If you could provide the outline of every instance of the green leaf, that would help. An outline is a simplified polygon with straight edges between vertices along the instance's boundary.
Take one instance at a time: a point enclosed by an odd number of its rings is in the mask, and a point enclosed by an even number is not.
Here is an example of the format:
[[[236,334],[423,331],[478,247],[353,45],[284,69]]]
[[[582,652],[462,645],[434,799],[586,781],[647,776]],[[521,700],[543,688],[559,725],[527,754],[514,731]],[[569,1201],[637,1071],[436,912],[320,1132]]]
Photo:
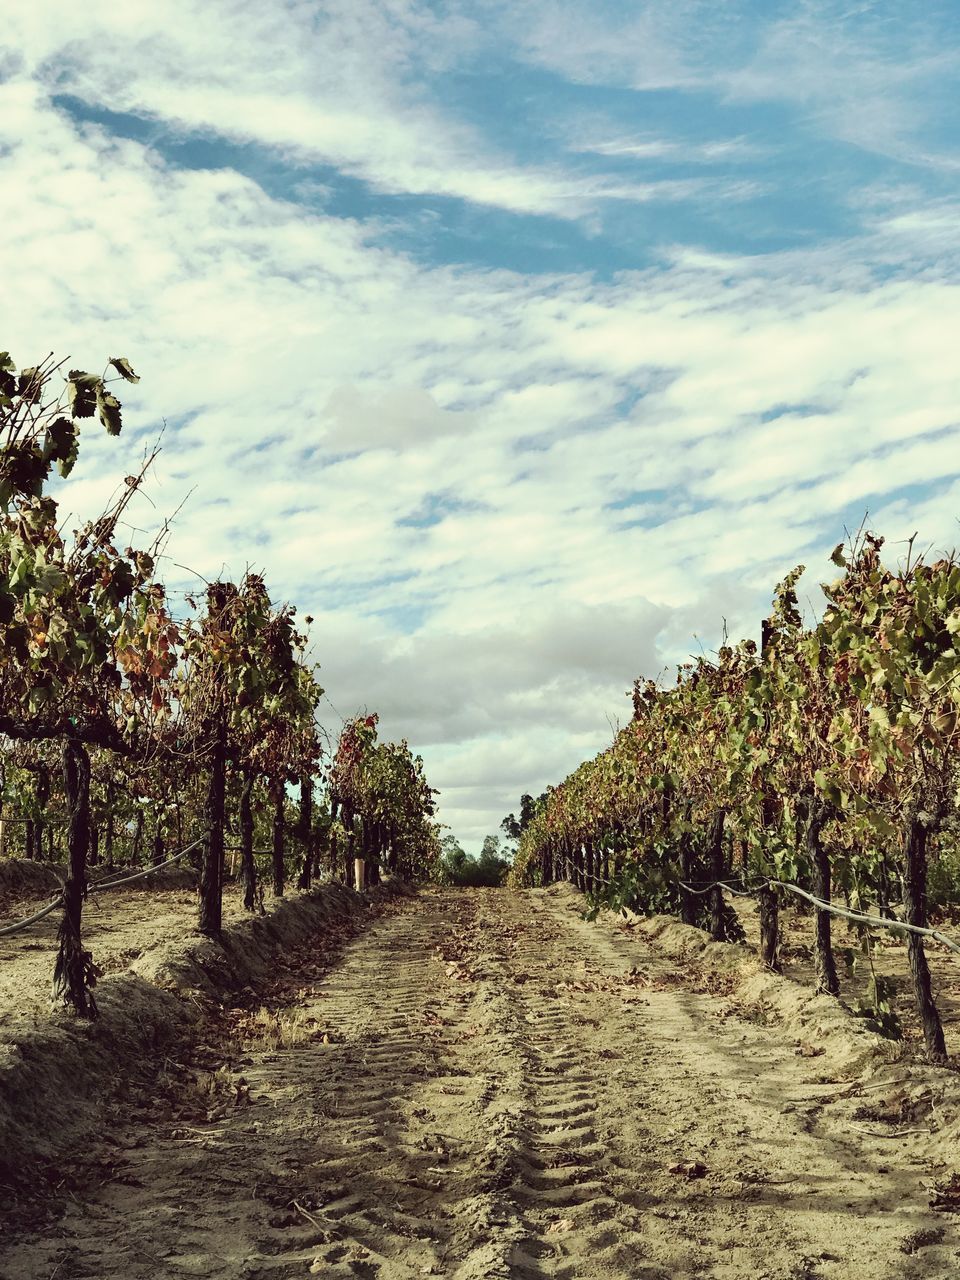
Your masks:
[[[890,730],[890,718],[886,707],[878,704],[872,704],[869,711],[869,716],[872,722],[876,724],[882,730]]]
[[[106,390],[101,382],[97,389],[96,400],[99,419],[110,435],[120,435],[121,427],[121,405],[116,396]]]
[[[98,393],[102,385],[101,379],[94,375],[78,370],[72,370],[68,372],[67,390],[71,413],[74,418],[83,418],[92,417],[97,403]]]
[[[61,416],[55,420],[47,427],[43,449],[43,458],[45,462],[62,462],[69,458],[71,454],[76,454],[77,436],[77,429],[72,420]]]
[[[16,367],[8,352],[0,352],[0,392],[9,404],[9,398],[16,392]]]
[[[17,390],[22,399],[34,403],[39,400],[42,391],[43,381],[39,374],[38,366],[22,369],[19,376]]]
[[[69,455],[58,462],[57,465],[58,472],[62,478],[67,478],[70,474],[76,462],[79,451],[78,444],[75,442],[74,446]]]
[[[109,362],[125,380],[132,383],[136,383],[140,381],[139,376],[135,374],[128,360],[122,357],[110,358]]]
[[[39,568],[36,573],[36,580],[38,588],[44,592],[54,592],[60,589],[66,581],[66,573],[56,565],[47,564]]]

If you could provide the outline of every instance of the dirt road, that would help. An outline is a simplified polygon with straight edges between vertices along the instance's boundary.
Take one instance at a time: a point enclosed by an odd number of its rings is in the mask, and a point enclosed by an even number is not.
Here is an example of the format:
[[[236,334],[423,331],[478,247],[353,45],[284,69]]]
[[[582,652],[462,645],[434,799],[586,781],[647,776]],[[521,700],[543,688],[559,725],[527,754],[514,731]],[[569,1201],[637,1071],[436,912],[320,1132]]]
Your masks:
[[[143,1117],[112,1136],[110,1174],[42,1233],[6,1241],[0,1253],[0,1277],[129,1280],[163,1277],[449,1277],[453,1280],[711,1277],[727,1280],[845,1280],[954,1276],[960,1266],[960,1239],[952,1219],[928,1210],[927,1169],[898,1142],[863,1135],[843,1084],[820,1081],[817,1059],[800,1057],[788,1035],[731,1017],[718,997],[689,989],[646,942],[581,920],[567,896],[548,893],[431,891],[387,914],[348,946],[336,968],[290,997],[269,1040],[248,1045],[235,1093],[253,1102],[189,1127]]]

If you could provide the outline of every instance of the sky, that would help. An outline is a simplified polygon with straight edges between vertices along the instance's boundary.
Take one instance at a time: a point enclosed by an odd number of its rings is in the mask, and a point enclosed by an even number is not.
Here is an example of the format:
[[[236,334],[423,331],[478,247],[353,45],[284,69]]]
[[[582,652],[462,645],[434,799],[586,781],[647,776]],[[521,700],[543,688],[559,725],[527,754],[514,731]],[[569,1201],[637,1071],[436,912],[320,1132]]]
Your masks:
[[[172,586],[262,568],[274,595],[310,613],[328,731],[359,710],[380,712],[383,733],[422,751],[444,823],[474,852],[506,813],[603,747],[630,713],[629,686],[731,636],[756,635],[776,581],[797,562],[811,565],[803,598],[813,610],[830,549],[867,514],[895,559],[913,532],[922,547],[953,548],[960,511],[960,124],[960,11],[951,0],[912,4],[822,0],[288,0],[5,0],[0,44],[0,344],[25,366],[53,351],[86,369],[126,355],[143,380],[122,390],[127,423],[118,442],[92,432],[62,499],[69,510],[93,515],[164,427],[153,484],[135,514],[140,539],[179,507],[162,572]]]

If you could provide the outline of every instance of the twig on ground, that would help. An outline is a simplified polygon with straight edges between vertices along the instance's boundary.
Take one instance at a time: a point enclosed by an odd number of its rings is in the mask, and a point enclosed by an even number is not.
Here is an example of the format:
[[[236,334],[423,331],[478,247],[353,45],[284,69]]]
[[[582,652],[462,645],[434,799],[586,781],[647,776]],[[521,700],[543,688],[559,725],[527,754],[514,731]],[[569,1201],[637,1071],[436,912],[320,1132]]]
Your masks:
[[[317,1229],[321,1231],[326,1230],[320,1221],[301,1206],[297,1200],[292,1200],[293,1207],[309,1222]]]
[[[907,1136],[916,1135],[930,1135],[934,1130],[922,1128],[902,1129],[890,1132],[875,1131],[865,1128],[857,1126],[851,1126],[853,1131],[873,1138],[890,1139],[895,1139]]]

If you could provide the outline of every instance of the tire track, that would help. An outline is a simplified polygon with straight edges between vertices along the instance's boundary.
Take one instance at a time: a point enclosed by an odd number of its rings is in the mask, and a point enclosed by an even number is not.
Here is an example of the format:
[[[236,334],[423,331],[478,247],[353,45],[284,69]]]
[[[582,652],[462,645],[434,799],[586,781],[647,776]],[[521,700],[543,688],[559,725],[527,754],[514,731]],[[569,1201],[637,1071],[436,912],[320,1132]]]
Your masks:
[[[555,921],[530,916],[527,903],[486,899],[486,908],[507,907],[487,918],[487,931],[503,960],[503,978],[513,988],[513,1022],[518,1031],[517,1050],[524,1061],[524,1112],[510,1162],[513,1177],[509,1189],[520,1227],[510,1255],[508,1275],[528,1278],[646,1274],[636,1266],[643,1251],[635,1199],[622,1184],[610,1159],[608,1123],[592,1055],[584,1052],[576,1025],[565,1003],[545,994],[544,984],[578,961],[557,938]],[[577,1257],[590,1258],[589,1271],[578,1270]]]
[[[816,1083],[816,1066],[797,1056],[792,1042],[776,1031],[729,1018],[718,999],[679,986],[669,962],[646,945],[584,921],[570,895],[560,892],[505,897],[491,925],[508,947],[531,1064],[524,1138],[512,1192],[527,1231],[514,1256],[515,1274],[533,1278],[721,1277],[725,1280],[884,1280],[889,1277],[953,1275],[959,1255],[956,1230],[926,1211],[926,1194],[914,1171],[891,1164],[889,1147],[863,1144],[821,1117],[814,1134],[785,1098]],[[907,1257],[903,1246],[919,1231],[933,1231],[933,1246],[925,1256]]]
[[[430,890],[396,905],[346,948],[337,967],[305,986],[283,1014],[286,1040],[249,1046],[241,1070],[255,1105],[191,1127],[142,1121],[110,1139],[122,1152],[108,1181],[78,1201],[55,1226],[0,1248],[2,1280],[56,1276],[57,1280],[156,1280],[157,1276],[274,1280],[311,1275],[406,1280],[431,1275],[460,1280],[654,1280],[692,1276],[728,1280],[909,1280],[955,1274],[957,1235],[949,1222],[934,1245],[913,1257],[900,1250],[905,1237],[931,1225],[914,1171],[883,1163],[888,1154],[863,1150],[820,1108],[816,1121],[786,1100],[815,1085],[817,1069],[776,1032],[727,1017],[717,999],[686,989],[650,945],[585,922],[563,893]]]

